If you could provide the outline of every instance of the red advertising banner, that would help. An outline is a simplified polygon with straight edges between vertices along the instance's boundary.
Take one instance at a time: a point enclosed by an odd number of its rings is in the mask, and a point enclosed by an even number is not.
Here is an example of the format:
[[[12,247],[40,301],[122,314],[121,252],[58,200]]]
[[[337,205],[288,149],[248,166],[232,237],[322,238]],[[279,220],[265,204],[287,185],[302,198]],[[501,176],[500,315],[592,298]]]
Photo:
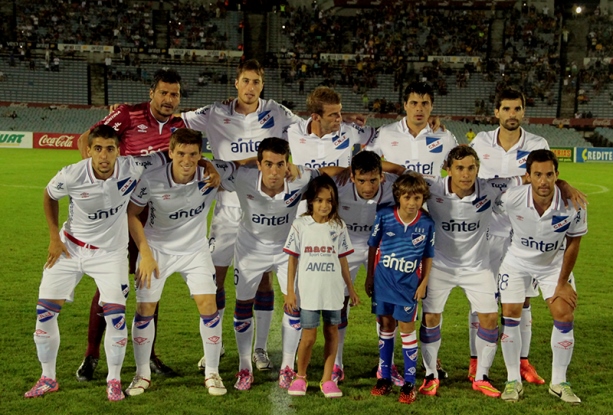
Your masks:
[[[35,132],[33,135],[33,148],[41,149],[61,149],[74,150],[78,149],[78,140],[81,134],[52,133],[41,133]]]

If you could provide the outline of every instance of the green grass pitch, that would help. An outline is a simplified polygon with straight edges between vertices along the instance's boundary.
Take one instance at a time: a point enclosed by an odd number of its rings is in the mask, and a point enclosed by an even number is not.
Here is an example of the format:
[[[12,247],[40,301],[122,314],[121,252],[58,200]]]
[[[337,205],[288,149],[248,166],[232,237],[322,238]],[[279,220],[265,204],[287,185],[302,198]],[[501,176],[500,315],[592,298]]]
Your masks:
[[[169,379],[154,377],[151,389],[144,395],[116,403],[107,402],[105,392],[106,365],[102,358],[93,382],[80,384],[73,376],[85,352],[89,304],[95,288],[91,279],[85,276],[76,289],[75,302],[64,307],[60,317],[61,343],[57,371],[60,391],[43,398],[26,400],[22,397],[41,375],[32,336],[35,324],[35,305],[48,243],[48,232],[42,209],[42,194],[45,186],[59,168],[79,160],[77,151],[2,149],[0,169],[0,315],[2,328],[0,334],[0,414],[85,414],[108,413],[137,414],[378,414],[397,413],[458,414],[558,414],[562,413],[613,414],[613,397],[608,393],[613,381],[613,332],[611,324],[613,313],[613,286],[608,259],[613,251],[613,225],[605,213],[612,208],[613,164],[564,164],[560,166],[561,177],[589,195],[589,234],[583,238],[581,252],[575,270],[579,296],[575,328],[576,344],[568,378],[584,403],[579,407],[569,407],[548,394],[546,386],[526,385],[525,399],[514,405],[475,393],[466,379],[468,362],[467,301],[458,289],[452,293],[444,317],[440,357],[450,376],[441,386],[438,398],[420,396],[412,406],[397,404],[398,390],[388,397],[371,397],[370,390],[375,381],[369,373],[377,361],[377,340],[374,323],[363,288],[364,271],[358,276],[357,287],[363,304],[351,311],[345,351],[346,380],[341,387],[345,395],[342,399],[325,400],[317,388],[322,369],[322,343],[320,338],[315,348],[309,372],[310,386],[306,397],[291,398],[276,385],[276,372],[257,372],[251,392],[238,392],[232,387],[239,362],[231,323],[234,298],[231,282],[226,286],[228,307],[224,323],[226,355],[221,361],[220,371],[229,392],[223,397],[208,396],[196,365],[202,354],[197,311],[181,278],[174,276],[169,280],[162,298],[157,352],[165,362],[180,372],[180,377]],[[548,381],[551,373],[550,335],[552,323],[543,299],[533,299],[533,333],[531,361]],[[277,289],[275,315],[268,349],[277,367],[281,359],[280,313],[282,297]],[[500,349],[490,374],[494,384],[501,388],[507,378]],[[122,377],[124,388],[130,381],[135,369],[131,345],[127,351]],[[133,293],[128,300],[128,320],[133,316],[135,302]],[[61,202],[61,221],[65,220],[67,202]],[[396,361],[401,364],[401,355],[397,353]]]

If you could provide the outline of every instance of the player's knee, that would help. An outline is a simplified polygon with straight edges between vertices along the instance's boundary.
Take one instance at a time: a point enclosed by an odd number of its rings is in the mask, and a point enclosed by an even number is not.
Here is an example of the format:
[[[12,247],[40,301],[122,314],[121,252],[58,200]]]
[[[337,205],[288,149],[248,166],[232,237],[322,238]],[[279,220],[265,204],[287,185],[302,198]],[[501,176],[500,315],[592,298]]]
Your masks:
[[[503,316],[513,318],[520,318],[521,316],[522,311],[523,307],[523,304],[502,304],[502,312]]]
[[[219,289],[223,289],[224,287],[226,276],[228,269],[228,267],[223,267],[215,266],[215,270],[216,284],[218,288]]]
[[[489,330],[493,329],[497,327],[497,322],[498,314],[496,313],[479,313],[479,325],[483,328]]]
[[[391,332],[395,331],[396,327],[396,321],[392,316],[382,315],[380,318],[379,323],[380,321],[380,327],[381,331],[387,332]]]
[[[441,320],[441,314],[439,313],[432,313],[424,312],[423,315],[423,320],[426,326],[426,327],[431,328],[435,327],[439,325]]]
[[[564,322],[570,322],[574,321],[574,308],[569,305],[569,304],[562,300],[558,299],[552,304],[550,304],[550,308],[551,314],[554,320]]]
[[[526,308],[530,307],[531,301],[530,297],[526,297],[524,303],[523,302],[523,307]]]
[[[147,317],[152,316],[154,315],[156,310],[157,302],[152,303],[146,302],[138,302],[137,305],[136,310],[139,315]]]
[[[262,278],[258,287],[258,292],[264,292],[271,291],[273,290],[272,281],[272,272],[265,272],[262,277]]]

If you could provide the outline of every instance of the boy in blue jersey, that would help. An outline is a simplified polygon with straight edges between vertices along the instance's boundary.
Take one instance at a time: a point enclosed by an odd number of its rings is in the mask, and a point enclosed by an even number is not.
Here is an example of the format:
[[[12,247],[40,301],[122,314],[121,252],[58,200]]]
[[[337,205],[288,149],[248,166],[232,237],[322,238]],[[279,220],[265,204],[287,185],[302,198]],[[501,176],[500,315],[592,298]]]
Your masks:
[[[385,395],[390,393],[392,388],[391,370],[395,328],[398,323],[401,335],[404,360],[404,382],[398,402],[410,404],[416,400],[415,378],[418,347],[415,326],[418,301],[424,297],[434,254],[434,223],[427,213],[421,209],[424,202],[429,196],[429,187],[422,177],[410,172],[399,177],[393,185],[395,207],[386,207],[377,212],[371,236],[368,241],[369,249],[367,276],[365,287],[367,295],[373,299],[372,304],[373,311],[380,319],[381,325],[379,341],[380,364],[382,375],[371,392],[372,395]]]

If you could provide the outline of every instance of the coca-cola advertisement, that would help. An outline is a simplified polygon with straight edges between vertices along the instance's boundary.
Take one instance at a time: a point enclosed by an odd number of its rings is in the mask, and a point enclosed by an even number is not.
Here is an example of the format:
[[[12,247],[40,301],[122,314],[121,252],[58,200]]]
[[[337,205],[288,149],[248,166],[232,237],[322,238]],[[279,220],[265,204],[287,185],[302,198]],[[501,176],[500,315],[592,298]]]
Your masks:
[[[79,149],[77,145],[80,134],[54,133],[33,133],[33,148],[52,149],[63,149],[74,150]]]

